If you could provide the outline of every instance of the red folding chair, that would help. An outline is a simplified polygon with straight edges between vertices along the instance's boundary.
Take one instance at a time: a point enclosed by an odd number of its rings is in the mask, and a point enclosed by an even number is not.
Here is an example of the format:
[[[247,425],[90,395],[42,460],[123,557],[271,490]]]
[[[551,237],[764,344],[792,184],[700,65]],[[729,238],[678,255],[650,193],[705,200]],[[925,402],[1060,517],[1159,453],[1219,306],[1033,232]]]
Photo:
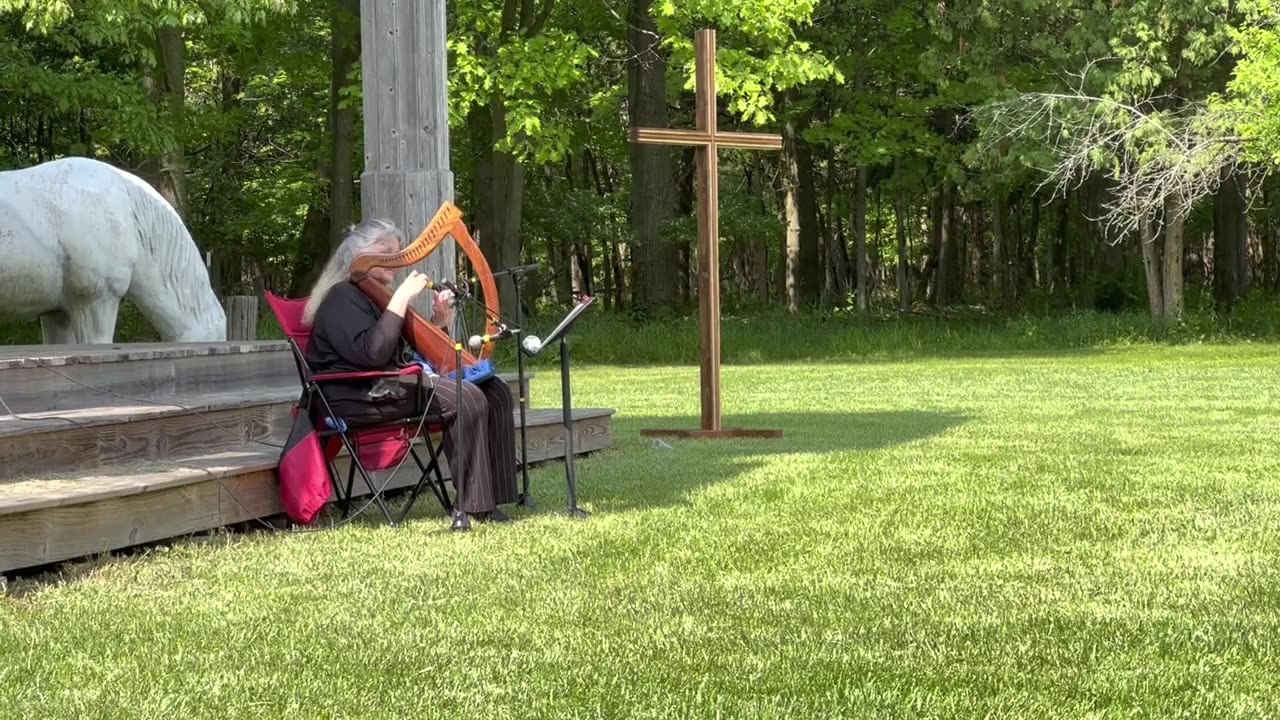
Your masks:
[[[430,433],[443,431],[448,416],[427,413],[427,402],[404,417],[371,419],[352,415],[344,417],[335,412],[324,392],[325,385],[336,381],[367,380],[417,375],[421,383],[423,368],[415,364],[393,371],[351,372],[315,374],[305,359],[311,330],[301,321],[307,298],[286,299],[267,291],[265,296],[291,347],[303,391],[295,412],[309,412],[323,446],[331,483],[336,496],[343,505],[343,519],[350,513],[355,475],[359,473],[376,503],[390,524],[395,525],[404,519],[425,486],[430,487],[446,513],[451,513],[453,508],[441,470],[438,452]],[[370,473],[399,467],[407,455],[413,458],[421,473],[399,517],[393,518],[384,500],[384,493],[374,482]],[[344,447],[350,459],[345,488],[340,486],[336,457]],[[413,445],[420,435],[431,460],[424,465]]]

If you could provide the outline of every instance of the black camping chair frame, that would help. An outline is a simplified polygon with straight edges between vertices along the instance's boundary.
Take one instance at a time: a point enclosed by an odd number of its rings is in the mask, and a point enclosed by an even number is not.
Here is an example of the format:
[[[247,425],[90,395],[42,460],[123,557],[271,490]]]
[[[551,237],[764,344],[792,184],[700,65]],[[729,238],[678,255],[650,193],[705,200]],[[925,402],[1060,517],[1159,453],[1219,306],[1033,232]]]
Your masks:
[[[310,413],[322,447],[327,447],[329,438],[338,437],[350,460],[344,489],[339,480],[341,473],[334,458],[326,456],[330,479],[335,494],[343,509],[341,518],[345,519],[350,515],[356,475],[360,476],[372,495],[372,503],[377,505],[389,524],[396,525],[404,520],[424,488],[429,487],[446,513],[451,515],[453,507],[442,471],[438,450],[431,436],[431,427],[445,425],[449,416],[428,413],[429,402],[422,401],[412,416],[395,420],[373,422],[343,417],[334,411],[323,390],[323,383],[348,380],[357,375],[362,378],[393,377],[403,374],[398,372],[342,373],[327,375],[313,373],[295,340],[288,340],[303,388],[298,411]],[[412,457],[420,472],[418,480],[411,490],[405,507],[394,517],[384,499],[385,494],[362,463],[358,452],[362,433],[403,427],[416,431],[416,436],[421,437],[430,461],[425,464],[414,446],[413,435],[408,438],[408,456]],[[416,397],[423,398],[420,386]],[[417,376],[420,385],[423,377],[419,372]]]

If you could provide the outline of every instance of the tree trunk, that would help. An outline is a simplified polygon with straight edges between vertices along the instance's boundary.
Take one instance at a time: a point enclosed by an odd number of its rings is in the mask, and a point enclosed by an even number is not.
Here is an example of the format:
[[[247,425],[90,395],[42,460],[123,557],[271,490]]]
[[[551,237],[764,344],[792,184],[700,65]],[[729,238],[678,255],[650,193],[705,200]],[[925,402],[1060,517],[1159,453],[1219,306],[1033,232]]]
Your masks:
[[[897,279],[899,298],[899,309],[903,312],[909,311],[911,307],[911,291],[908,271],[909,265],[909,254],[907,230],[907,223],[908,211],[905,190],[900,187],[894,190],[894,205],[896,222],[897,244]]]
[[[801,294],[803,301],[812,306],[817,305],[820,297],[822,287],[823,265],[819,239],[817,200],[812,149],[806,142],[799,138],[797,131],[796,154],[799,186],[798,190],[800,233]]]
[[[1025,294],[1028,281],[1027,265],[1025,251],[1027,229],[1026,196],[1025,189],[1020,189],[1009,204],[1012,234],[1008,237],[1007,253],[1008,257],[1007,261],[1009,286],[1008,296],[1015,307]]]
[[[949,180],[943,179],[940,210],[937,227],[938,239],[938,265],[935,272],[936,284],[935,302],[937,306],[944,307],[950,302],[951,280],[954,250],[952,237],[953,217],[952,189]]]
[[[631,307],[633,297],[627,271],[630,258],[630,245],[624,242],[619,242],[614,245],[611,259],[615,293],[615,307],[622,309]]]
[[[1166,201],[1162,288],[1163,292],[1163,307],[1166,320],[1175,321],[1181,319],[1184,308],[1184,297],[1183,256],[1185,221],[1183,214],[1185,200],[1176,194]]]
[[[787,265],[787,306],[793,313],[801,304],[816,305],[822,288],[821,264],[817,222],[817,200],[814,181],[812,150],[800,136],[807,125],[807,117],[787,117],[783,124],[783,143],[782,154],[788,242]]]
[[[1030,233],[1024,237],[1025,244],[1023,254],[1025,266],[1025,277],[1026,287],[1040,289],[1041,281],[1039,257],[1039,241],[1041,218],[1041,203],[1038,195],[1033,195],[1032,200]]]
[[[184,156],[184,139],[186,132],[185,115],[185,48],[182,30],[177,27],[163,27],[157,31],[155,41],[156,66],[144,75],[152,99],[171,123],[176,135],[174,145],[168,150],[146,160],[141,171],[156,189],[174,208],[185,221],[186,215],[186,198]]]
[[[985,241],[985,210],[981,202],[977,202],[972,207],[972,221],[970,239],[968,243],[969,269],[969,277],[966,282],[966,286],[970,289],[970,297],[975,296],[989,289],[989,284],[986,279],[984,271]]]
[[[573,242],[569,239],[564,237],[552,238],[550,242],[554,256],[554,287],[556,295],[555,302],[562,304],[569,304],[575,284],[573,261]]]
[[[593,274],[591,245],[588,241],[584,243],[575,244],[573,256],[573,267],[574,271],[573,284],[573,290],[575,296],[583,294],[594,295],[592,284]],[[569,302],[574,302],[575,298],[571,298]]]
[[[770,276],[768,244],[768,240],[762,238],[755,244],[753,265],[754,271],[754,295],[762,305],[768,305],[770,301]],[[746,167],[747,187],[749,195],[759,200],[762,212],[767,212],[763,191],[765,174],[764,170],[763,153],[752,153],[751,164]]]
[[[1220,307],[1229,308],[1247,293],[1250,271],[1248,260],[1248,242],[1249,232],[1245,188],[1241,177],[1237,172],[1224,177],[1219,190],[1214,199],[1213,282],[1214,297]]]
[[[631,202],[632,243],[640,263],[636,276],[641,283],[637,290],[646,310],[650,312],[673,305],[677,283],[672,282],[678,271],[678,249],[664,237],[662,231],[670,212],[672,176],[670,150],[662,146],[632,143],[630,147],[633,179]],[[631,0],[628,21],[629,55],[629,121],[631,126],[666,127],[668,123],[666,105],[666,59],[651,11],[652,0]]]
[[[786,237],[784,258],[785,272],[785,300],[788,311],[793,313],[798,312],[801,300],[801,288],[802,284],[800,268],[801,259],[800,220],[800,214],[796,187],[789,182],[785,182]],[[788,157],[785,161],[788,166],[793,166],[793,158]]]
[[[310,204],[301,229],[289,292],[294,295],[304,295],[318,276],[332,251],[342,240],[348,226],[354,218],[355,140],[355,109],[341,109],[341,89],[347,85],[349,74],[360,57],[359,0],[334,0],[331,10],[332,33],[330,47],[331,72],[327,119],[329,142],[317,165],[317,195]]]
[[[1064,197],[1057,205],[1057,216],[1056,231],[1046,252],[1046,264],[1045,281],[1053,306],[1062,307],[1066,295],[1064,286],[1067,278],[1065,256],[1070,225],[1070,202],[1069,197]]]
[[[799,190],[799,175],[797,151],[792,124],[788,121],[784,125],[784,140],[782,152],[784,205],[786,227],[784,253],[785,302],[787,310],[792,313],[798,312],[801,303],[803,286],[802,269],[801,211],[798,194]]]
[[[696,241],[696,237],[682,237],[672,241],[673,249],[677,259],[676,273],[662,280],[662,282],[675,285],[676,291],[674,297],[675,302],[684,305],[692,303],[697,299],[697,259],[695,246]],[[678,179],[675,200],[675,216],[680,217],[696,217],[697,200],[696,187],[697,156],[695,148],[686,148],[682,150],[678,163]]]
[[[867,170],[865,166],[860,166],[857,171],[854,194],[853,215],[851,223],[855,241],[857,306],[860,313],[865,315],[869,310],[869,285],[870,277],[868,263],[866,218],[867,214]]]
[[[1165,314],[1161,255],[1162,251],[1155,230],[1152,218],[1148,216],[1143,218],[1141,223],[1140,238],[1149,304],[1152,317],[1158,321],[1163,321]]]
[[[472,105],[467,116],[467,129],[470,137],[472,164],[471,180],[472,234],[492,266],[492,245],[497,234],[495,203],[493,195],[492,162],[492,118],[488,108],[482,105]]]
[[[847,296],[852,277],[845,232],[835,204],[836,164],[832,153],[827,153],[827,171],[825,175],[823,205],[819,212],[818,218],[825,260],[824,281],[824,304],[839,306],[843,304]]]
[[[1270,205],[1273,200],[1274,190],[1264,189],[1264,194],[1262,206],[1265,211],[1265,223],[1261,233],[1261,248],[1262,260],[1261,275],[1264,292],[1275,292],[1280,285],[1280,258],[1277,258],[1277,251],[1280,247],[1280,224],[1275,223]]]
[[[497,210],[494,217],[497,222],[496,233],[486,253],[486,259],[491,267],[496,270],[519,264],[521,245],[520,231],[522,219],[523,195],[523,166],[511,153],[493,148],[492,155],[491,177],[493,182],[492,198]],[[491,147],[495,146],[507,136],[506,108],[504,100],[499,92],[492,104],[493,121]],[[514,316],[514,289],[510,276],[504,276],[498,280],[498,292],[503,312],[509,317]]]
[[[336,248],[354,218],[355,178],[355,107],[342,107],[341,90],[347,86],[349,75],[360,58],[360,0],[335,0],[332,17],[331,52],[332,66],[330,96],[330,129],[332,140],[332,177],[329,188],[330,246]]]
[[[997,307],[1003,310],[1008,309],[1009,305],[1007,294],[1008,280],[1005,266],[1006,262],[1006,219],[1008,199],[1007,193],[1002,190],[995,195],[992,214],[992,229],[993,233],[991,255],[991,278],[992,296]]]

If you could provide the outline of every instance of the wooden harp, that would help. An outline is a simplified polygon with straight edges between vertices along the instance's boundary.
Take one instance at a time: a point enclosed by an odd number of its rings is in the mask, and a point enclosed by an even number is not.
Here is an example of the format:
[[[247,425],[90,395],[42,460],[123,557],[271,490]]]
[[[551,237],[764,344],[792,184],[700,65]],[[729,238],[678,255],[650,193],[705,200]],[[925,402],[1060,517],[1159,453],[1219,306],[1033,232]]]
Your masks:
[[[469,261],[482,291],[485,310],[485,335],[494,335],[500,330],[494,321],[500,317],[496,284],[488,264],[464,223],[462,211],[446,200],[418,237],[398,253],[377,255],[361,255],[352,262],[350,269],[352,280],[380,309],[385,310],[393,294],[391,289],[368,276],[368,271],[376,267],[396,269],[417,264],[437,250],[446,238],[452,237]],[[403,333],[407,343],[444,376],[455,371],[457,349],[461,347],[464,370],[492,355],[493,343],[484,343],[476,356],[462,345],[462,339],[455,340],[410,307],[406,312]],[[432,290],[439,286],[434,282]]]

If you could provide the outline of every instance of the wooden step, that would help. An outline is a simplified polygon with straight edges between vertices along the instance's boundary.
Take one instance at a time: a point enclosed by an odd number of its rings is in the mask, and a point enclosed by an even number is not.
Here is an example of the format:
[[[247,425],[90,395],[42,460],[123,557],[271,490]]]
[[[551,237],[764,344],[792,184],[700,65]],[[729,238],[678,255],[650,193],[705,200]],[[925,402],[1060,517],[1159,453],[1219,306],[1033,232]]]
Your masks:
[[[283,444],[292,422],[291,409],[301,393],[295,381],[293,385],[252,388],[192,397],[176,397],[145,404],[121,404],[20,414],[20,418],[0,414],[0,480],[19,479],[35,473],[103,467],[110,463],[161,459],[253,447],[262,448],[262,443]],[[512,387],[513,401],[518,403],[515,377],[503,377]]]
[[[295,390],[266,389],[255,391],[215,394],[194,398],[178,398],[175,405],[148,404],[117,405],[22,415],[22,419],[0,415],[0,481],[74,469],[88,470],[113,464],[181,457],[245,448],[269,449],[259,443],[283,444],[291,423],[291,408],[299,393]]]
[[[0,482],[0,572],[31,567],[178,537],[281,513],[275,471],[279,450],[245,448],[237,450],[197,454],[166,459],[111,463],[99,469],[45,473],[23,479]],[[565,457],[562,411],[544,409],[528,411],[529,462],[534,463]],[[611,410],[586,408],[573,411],[575,455],[606,449],[611,443]],[[410,485],[417,481],[416,468],[410,460],[388,484],[389,489]],[[421,507],[437,507],[429,495],[420,499]],[[339,471],[346,472],[347,460],[340,458]],[[385,483],[385,475],[377,474],[374,483]]]
[[[231,392],[251,388],[301,388],[289,344],[278,341],[171,344],[130,344],[75,346],[0,346],[0,395],[15,414],[26,414],[90,408],[112,402],[125,403],[139,399],[153,401]],[[502,373],[502,377],[515,387],[516,373]],[[526,372],[526,394],[533,375]]]
[[[298,385],[297,373],[288,344],[281,342],[257,342],[249,343],[131,344],[85,346],[13,346],[0,348],[0,393],[13,412],[20,414],[85,408],[101,405],[114,395],[151,400],[225,392],[241,388]]]

